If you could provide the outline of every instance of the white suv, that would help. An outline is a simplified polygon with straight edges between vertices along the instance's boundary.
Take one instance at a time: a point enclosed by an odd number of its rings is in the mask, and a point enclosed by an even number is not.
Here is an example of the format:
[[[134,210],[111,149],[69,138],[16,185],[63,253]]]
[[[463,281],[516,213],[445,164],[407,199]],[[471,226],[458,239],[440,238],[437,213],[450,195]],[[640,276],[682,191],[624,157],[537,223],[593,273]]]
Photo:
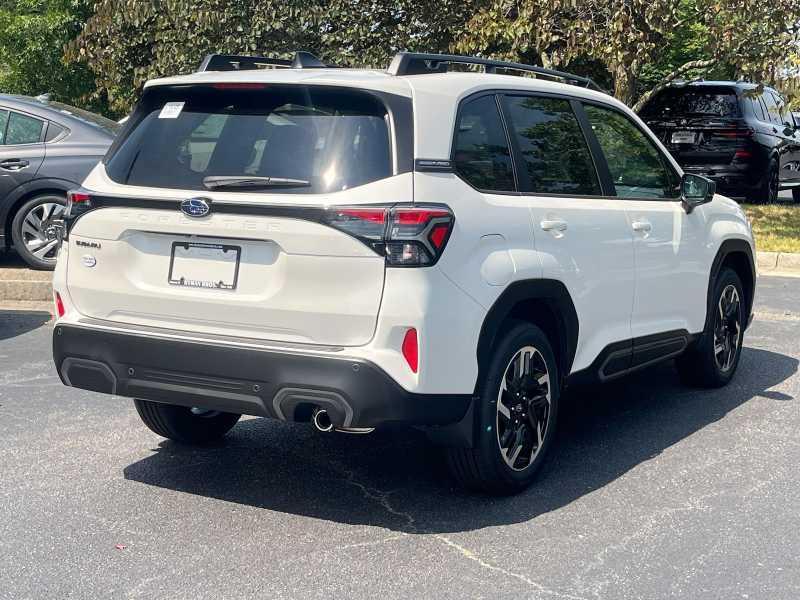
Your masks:
[[[446,447],[453,474],[465,485],[498,493],[514,492],[530,484],[554,436],[561,390],[575,381],[609,380],[674,356],[685,380],[705,386],[725,385],[735,373],[752,308],[756,280],[752,231],[738,204],[715,194],[713,182],[683,172],[651,132],[630,110],[579,77],[518,64],[444,55],[398,54],[388,71],[330,68],[303,52],[292,61],[211,55],[196,74],[150,81],[135,111],[103,161],[70,198],[69,215],[54,280],[58,318],[54,332],[54,360],[65,385],[134,398],[143,422],[157,434],[185,443],[205,443],[223,436],[243,414],[314,423],[320,429],[363,433],[389,423],[421,427]]]

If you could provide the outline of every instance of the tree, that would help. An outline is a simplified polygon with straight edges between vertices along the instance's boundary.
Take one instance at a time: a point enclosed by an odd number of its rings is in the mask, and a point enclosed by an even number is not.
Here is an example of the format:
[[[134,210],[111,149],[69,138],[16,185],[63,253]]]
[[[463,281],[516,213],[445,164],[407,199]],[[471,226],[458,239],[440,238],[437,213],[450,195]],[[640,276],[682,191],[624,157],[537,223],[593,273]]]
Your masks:
[[[54,98],[67,102],[86,105],[88,97],[94,90],[92,74],[84,65],[63,63],[63,46],[78,33],[91,12],[91,3],[87,0],[5,0],[0,7],[0,92],[36,95],[47,92]],[[96,101],[93,108],[99,108]]]
[[[386,66],[395,50],[410,48],[438,51],[445,50],[452,42],[455,28],[462,27],[480,0],[444,0],[435,4],[427,0],[116,0],[99,0],[94,14],[68,50],[68,59],[84,62],[95,73],[97,88],[107,94],[115,110],[124,112],[130,108],[145,81],[154,77],[190,72],[196,68],[204,55],[211,52],[264,54],[285,57],[300,49],[313,51],[325,60],[347,66]]]

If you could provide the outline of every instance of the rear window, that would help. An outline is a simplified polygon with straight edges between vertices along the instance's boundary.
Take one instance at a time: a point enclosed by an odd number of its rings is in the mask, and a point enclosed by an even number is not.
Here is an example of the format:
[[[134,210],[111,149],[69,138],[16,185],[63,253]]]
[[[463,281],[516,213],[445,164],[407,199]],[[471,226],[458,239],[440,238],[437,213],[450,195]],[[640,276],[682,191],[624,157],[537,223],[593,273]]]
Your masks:
[[[641,111],[642,116],[651,117],[694,116],[739,117],[740,112],[736,94],[731,88],[710,87],[678,88],[666,89],[655,96]]]
[[[389,120],[384,103],[370,94],[353,90],[316,86],[247,84],[243,85],[219,84],[215,86],[153,88],[147,92],[125,135],[107,162],[107,172],[114,181],[124,184],[181,189],[207,190],[214,187],[207,178],[254,178],[255,187],[224,187],[225,191],[253,191],[265,177],[278,184],[267,187],[270,193],[325,193],[345,190],[391,176],[392,166]]]

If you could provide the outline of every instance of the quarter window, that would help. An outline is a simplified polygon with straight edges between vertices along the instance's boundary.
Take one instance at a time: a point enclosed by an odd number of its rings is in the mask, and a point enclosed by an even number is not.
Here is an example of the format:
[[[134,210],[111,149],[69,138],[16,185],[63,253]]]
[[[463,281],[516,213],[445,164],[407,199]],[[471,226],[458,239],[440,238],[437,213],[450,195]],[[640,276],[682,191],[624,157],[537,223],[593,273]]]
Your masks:
[[[778,107],[772,94],[770,93],[765,93],[762,95],[762,99],[767,109],[769,119],[772,123],[781,125],[782,123]]]
[[[603,152],[618,196],[628,198],[673,198],[679,195],[679,183],[677,175],[666,164],[661,154],[652,142],[629,118],[616,111],[593,105],[585,105],[586,114]]]
[[[529,96],[512,96],[507,98],[511,131],[520,147],[522,167],[526,169],[532,192],[568,195],[601,195],[601,190],[592,158],[580,126],[568,100],[556,98]]]
[[[4,144],[4,140],[7,123],[8,122],[9,112],[5,110],[0,110],[0,145]]]
[[[5,142],[5,145],[31,144],[40,142],[42,130],[44,123],[42,120],[15,112],[11,112],[8,119]]]
[[[478,189],[490,191],[515,191],[515,187],[511,157],[508,142],[495,97],[488,95],[470,101],[464,104],[459,113],[455,142],[454,163],[455,169],[465,180]]]

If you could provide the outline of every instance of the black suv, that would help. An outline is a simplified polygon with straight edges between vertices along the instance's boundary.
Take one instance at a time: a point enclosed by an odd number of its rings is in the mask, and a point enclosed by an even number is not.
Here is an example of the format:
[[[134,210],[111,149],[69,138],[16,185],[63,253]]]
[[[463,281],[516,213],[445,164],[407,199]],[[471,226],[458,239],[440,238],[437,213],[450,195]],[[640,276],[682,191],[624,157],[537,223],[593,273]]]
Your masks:
[[[119,127],[117,123],[98,115],[42,97],[35,98],[22,96],[0,95],[0,251],[13,246],[28,265],[38,269],[52,269],[55,265],[58,246],[58,233],[66,199],[66,192],[79,186],[91,170],[105,154]]]
[[[704,81],[685,84],[674,84],[654,96],[640,111],[640,116],[659,137],[686,172],[700,174],[713,179],[723,194],[759,203],[776,201],[779,190],[792,189],[794,202],[800,202],[800,134],[798,126],[783,97],[772,88],[751,83],[722,81]]]

